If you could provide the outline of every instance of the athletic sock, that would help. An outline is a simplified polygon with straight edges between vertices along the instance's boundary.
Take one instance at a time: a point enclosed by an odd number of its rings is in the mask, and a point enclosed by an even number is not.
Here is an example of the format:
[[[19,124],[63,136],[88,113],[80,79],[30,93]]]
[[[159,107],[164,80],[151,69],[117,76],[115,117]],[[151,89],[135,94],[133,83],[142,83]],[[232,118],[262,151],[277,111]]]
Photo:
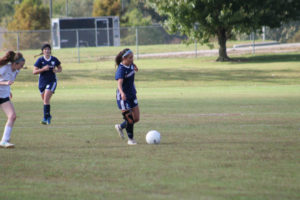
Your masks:
[[[4,142],[8,142],[10,139],[12,128],[13,127],[7,126],[6,125],[3,133],[3,136],[1,141]]]
[[[128,122],[126,129],[128,137],[128,138],[133,139],[134,136],[133,131],[134,124],[129,124]]]
[[[126,119],[124,122],[120,124],[120,126],[122,129],[126,128],[127,124]]]
[[[50,105],[44,105],[44,117],[46,120],[49,116],[50,118]]]

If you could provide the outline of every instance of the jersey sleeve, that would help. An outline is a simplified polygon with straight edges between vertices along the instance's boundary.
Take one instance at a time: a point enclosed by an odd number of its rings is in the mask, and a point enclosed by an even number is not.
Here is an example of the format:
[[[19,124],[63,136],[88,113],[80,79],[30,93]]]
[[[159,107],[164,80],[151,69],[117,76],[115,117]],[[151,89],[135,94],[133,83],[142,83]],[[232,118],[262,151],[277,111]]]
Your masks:
[[[119,66],[115,74],[115,80],[122,79],[126,78],[125,77],[125,71],[123,67]]]
[[[55,61],[56,65],[54,66],[59,66],[61,63],[55,56]]]
[[[40,57],[35,63],[34,66],[40,68],[42,68],[42,65]]]

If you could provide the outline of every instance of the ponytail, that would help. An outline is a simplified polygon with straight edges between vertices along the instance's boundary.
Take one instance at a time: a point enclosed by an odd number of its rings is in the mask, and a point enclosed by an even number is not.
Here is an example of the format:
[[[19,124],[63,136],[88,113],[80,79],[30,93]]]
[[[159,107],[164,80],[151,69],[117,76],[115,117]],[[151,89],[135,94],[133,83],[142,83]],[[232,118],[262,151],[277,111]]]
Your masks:
[[[18,52],[16,53],[12,51],[8,51],[1,59],[0,57],[0,67],[1,67],[9,63],[9,62],[12,63],[19,63],[25,61],[25,60],[22,54]]]
[[[39,53],[41,54],[34,55],[34,59],[35,58],[39,56],[43,55],[43,52]]]
[[[10,62],[12,63],[14,60],[14,56],[15,58],[16,53],[12,51],[8,51],[1,59],[0,57],[0,67],[4,66],[5,65]]]
[[[126,58],[128,54],[133,52],[128,48],[127,48],[125,49],[124,49],[120,52],[119,53],[115,58],[115,62],[116,66],[119,66],[125,56]]]

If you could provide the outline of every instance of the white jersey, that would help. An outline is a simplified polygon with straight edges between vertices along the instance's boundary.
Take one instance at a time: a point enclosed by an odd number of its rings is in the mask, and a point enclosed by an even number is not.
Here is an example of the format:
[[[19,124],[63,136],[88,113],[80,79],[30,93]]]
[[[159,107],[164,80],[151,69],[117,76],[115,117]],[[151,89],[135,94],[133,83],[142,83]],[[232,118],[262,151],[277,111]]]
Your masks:
[[[0,82],[5,81],[14,81],[16,77],[20,70],[12,71],[11,64],[8,64],[1,67],[0,68]],[[0,98],[5,98],[10,96],[10,86],[8,85],[0,85]]]

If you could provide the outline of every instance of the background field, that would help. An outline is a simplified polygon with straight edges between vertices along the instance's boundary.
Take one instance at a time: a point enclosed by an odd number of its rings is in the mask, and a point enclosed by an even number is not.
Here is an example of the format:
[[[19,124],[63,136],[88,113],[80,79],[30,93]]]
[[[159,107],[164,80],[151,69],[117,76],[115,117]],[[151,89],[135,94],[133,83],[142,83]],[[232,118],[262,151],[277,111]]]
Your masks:
[[[227,199],[279,199],[300,199],[300,123],[300,54],[278,54],[276,55],[246,56],[238,62],[226,63],[216,63],[212,57],[202,58],[146,59],[135,61],[140,70],[135,77],[142,120],[134,127],[138,146],[129,146],[118,137],[113,124],[121,122],[121,116],[115,102],[114,61],[105,61],[79,64],[73,63],[63,64],[63,73],[59,75],[58,87],[51,103],[53,119],[51,126],[39,125],[42,115],[42,104],[37,87],[37,76],[32,75],[32,63],[28,62],[28,68],[20,73],[13,87],[13,99],[18,117],[12,135],[12,142],[16,144],[16,148],[10,150],[0,149],[0,199],[6,200],[89,199],[206,199],[214,200]],[[145,140],[146,132],[152,129],[160,130],[163,142],[159,145],[146,145]],[[6,120],[4,114],[0,111],[0,127],[4,126]],[[33,55],[29,51],[24,55]]]
[[[146,54],[164,53],[169,52],[169,53],[190,51],[191,52],[195,51],[195,44],[159,44],[157,45],[139,45],[138,47],[134,45],[130,46],[124,46],[120,47],[118,46],[104,47],[98,48],[100,47],[87,47],[73,48],[69,48],[53,49],[52,53],[58,56],[63,63],[78,63],[78,59],[81,62],[101,62],[104,60],[113,60],[115,55],[121,50],[125,48],[129,48],[134,50],[135,54],[141,55]],[[30,50],[22,51],[28,62],[26,63],[33,63],[37,59],[33,57],[41,52],[39,48],[34,50]],[[231,48],[235,45],[252,44],[253,41],[246,40],[244,41],[227,41],[227,48]],[[205,45],[197,44],[197,51],[204,50],[209,50],[211,46],[211,48],[217,49],[218,47],[217,42],[212,42],[209,46]],[[255,43],[266,42],[275,42],[267,40],[269,41],[256,40]],[[248,52],[251,53],[252,49]]]

